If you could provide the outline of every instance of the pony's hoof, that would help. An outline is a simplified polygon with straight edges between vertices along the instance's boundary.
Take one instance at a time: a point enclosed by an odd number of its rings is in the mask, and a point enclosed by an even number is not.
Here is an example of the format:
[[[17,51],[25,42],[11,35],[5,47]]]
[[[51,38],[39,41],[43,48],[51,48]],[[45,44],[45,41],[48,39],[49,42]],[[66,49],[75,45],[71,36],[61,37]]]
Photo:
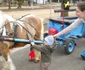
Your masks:
[[[37,63],[41,60],[36,60],[33,62]]]
[[[30,61],[34,61],[34,59],[27,59]]]

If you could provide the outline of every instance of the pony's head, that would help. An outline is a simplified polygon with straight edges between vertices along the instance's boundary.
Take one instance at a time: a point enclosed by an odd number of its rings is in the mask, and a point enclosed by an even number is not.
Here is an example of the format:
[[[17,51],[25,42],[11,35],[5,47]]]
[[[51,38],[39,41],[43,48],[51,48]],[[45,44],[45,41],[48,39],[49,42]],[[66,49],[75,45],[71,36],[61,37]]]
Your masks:
[[[15,21],[14,18],[10,17],[12,16],[7,15],[1,11],[0,12],[0,34],[1,34],[5,26],[6,27],[12,28],[12,24],[8,24],[12,21]],[[11,32],[10,31],[9,28],[7,31]]]
[[[4,37],[5,35],[9,36],[12,36],[13,38],[14,34],[14,22],[12,22],[6,21],[4,26],[3,33]]]
[[[5,17],[3,12],[1,10],[0,13],[0,30],[2,28],[5,23],[6,19],[6,17]]]

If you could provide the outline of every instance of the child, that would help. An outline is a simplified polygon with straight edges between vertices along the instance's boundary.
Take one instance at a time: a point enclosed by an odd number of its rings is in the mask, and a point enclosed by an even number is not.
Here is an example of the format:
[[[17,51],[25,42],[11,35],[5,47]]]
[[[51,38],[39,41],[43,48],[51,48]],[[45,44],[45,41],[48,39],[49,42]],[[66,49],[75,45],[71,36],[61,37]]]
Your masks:
[[[41,60],[40,67],[41,69],[39,70],[48,70],[48,68],[51,63],[51,55],[53,51],[54,47],[55,45],[56,47],[56,42],[54,40],[53,36],[49,35],[51,36],[47,36],[44,41],[44,44],[41,46],[35,45],[34,42],[31,42],[31,47],[41,52]]]

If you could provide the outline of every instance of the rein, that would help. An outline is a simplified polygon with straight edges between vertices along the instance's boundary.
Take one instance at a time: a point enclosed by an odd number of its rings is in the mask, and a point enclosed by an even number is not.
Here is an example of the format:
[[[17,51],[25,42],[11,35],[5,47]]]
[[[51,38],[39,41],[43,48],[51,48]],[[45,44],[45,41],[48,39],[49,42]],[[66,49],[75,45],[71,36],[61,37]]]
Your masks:
[[[39,31],[33,26],[31,22],[26,22],[22,20],[19,19],[19,21],[24,22],[22,23],[27,23],[32,27],[39,33]]]
[[[20,23],[16,21],[16,23],[17,23],[21,26],[33,37],[33,36],[28,29],[26,29],[23,25],[19,24]],[[35,36],[36,39],[40,39],[39,38]],[[23,20],[23,22],[24,22],[24,21]]]
[[[26,16],[31,14],[27,14],[17,19],[18,20],[24,23],[27,23],[32,27],[39,33],[41,32],[39,31],[33,26],[31,22],[27,22],[22,20],[19,20]]]

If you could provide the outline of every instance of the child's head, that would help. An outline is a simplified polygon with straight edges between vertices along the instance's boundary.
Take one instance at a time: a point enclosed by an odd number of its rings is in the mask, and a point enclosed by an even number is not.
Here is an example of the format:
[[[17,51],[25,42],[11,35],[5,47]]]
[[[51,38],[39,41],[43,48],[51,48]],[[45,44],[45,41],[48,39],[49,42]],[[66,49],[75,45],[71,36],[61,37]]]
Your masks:
[[[51,34],[49,37],[48,35],[45,39],[45,42],[47,42],[47,45],[52,45],[54,42],[54,38]]]

